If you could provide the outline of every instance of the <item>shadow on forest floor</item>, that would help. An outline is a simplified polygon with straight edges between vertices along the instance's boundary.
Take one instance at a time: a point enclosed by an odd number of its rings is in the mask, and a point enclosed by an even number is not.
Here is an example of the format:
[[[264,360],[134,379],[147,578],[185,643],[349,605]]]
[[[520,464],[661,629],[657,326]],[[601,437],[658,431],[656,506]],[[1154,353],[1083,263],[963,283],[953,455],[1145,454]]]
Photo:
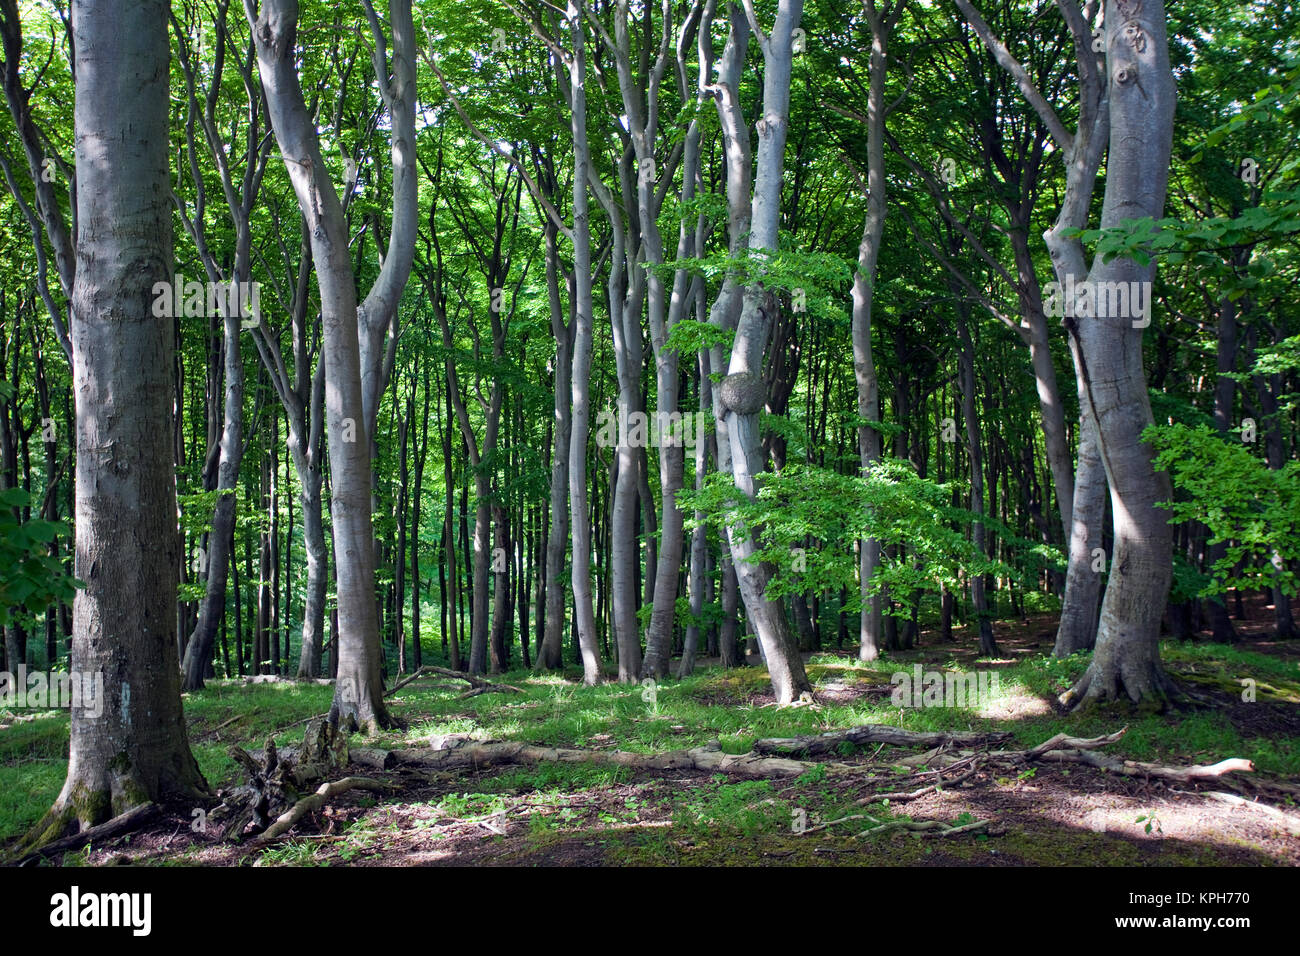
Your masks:
[[[64,855],[64,864],[299,865],[1295,865],[1300,862],[1300,812],[1288,797],[1269,810],[1249,802],[1223,803],[1203,792],[1231,790],[1231,778],[1183,785],[1074,765],[1037,763],[1019,772],[978,771],[958,785],[892,805],[869,799],[874,793],[915,790],[929,768],[896,766],[915,749],[847,744],[798,777],[751,780],[686,770],[646,771],[584,763],[547,763],[461,772],[397,770],[382,775],[395,789],[378,797],[353,791],[308,818],[285,841],[252,851],[193,830],[194,810],[175,809],[148,829],[114,843]],[[478,739],[648,754],[713,745],[728,753],[746,753],[757,738],[813,734],[870,723],[933,731],[1007,731],[1015,748],[1030,748],[1059,732],[1086,738],[1129,728],[1107,755],[1184,767],[1238,756],[1254,761],[1259,777],[1294,786],[1300,779],[1300,643],[1272,640],[1266,607],[1255,601],[1235,646],[1165,642],[1165,667],[1199,702],[1166,715],[1101,712],[1062,715],[1054,699],[1084,671],[1088,655],[1051,659],[1054,618],[1041,616],[996,625],[1000,658],[979,661],[959,631],[957,643],[937,643],[935,633],[922,632],[920,645],[868,665],[832,648],[807,655],[816,705],[776,709],[761,666],[724,671],[708,660],[697,675],[648,687],[610,684],[585,689],[567,677],[514,672],[502,678],[524,692],[460,698],[465,684],[433,676],[401,688],[390,702],[406,728],[366,742],[372,748],[418,747],[437,734],[468,734]],[[259,748],[270,735],[282,746],[301,739],[306,718],[327,711],[333,688],[311,684],[219,681],[185,700],[194,753],[214,789],[239,782],[228,747]],[[66,769],[67,715],[0,712],[0,841],[10,842],[35,820],[57,794]],[[891,703],[891,675],[912,672],[917,664],[928,670],[997,671],[997,689],[971,706],[900,708]],[[986,831],[945,837],[904,832],[864,833],[887,821],[989,822]]]

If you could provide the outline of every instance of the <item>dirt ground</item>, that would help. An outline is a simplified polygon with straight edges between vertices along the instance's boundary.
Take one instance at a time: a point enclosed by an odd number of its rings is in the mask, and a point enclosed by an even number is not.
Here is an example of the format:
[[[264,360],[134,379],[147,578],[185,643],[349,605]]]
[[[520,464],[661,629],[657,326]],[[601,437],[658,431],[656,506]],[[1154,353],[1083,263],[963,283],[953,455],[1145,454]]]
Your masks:
[[[682,817],[692,795],[720,785],[710,774],[680,771],[635,775],[625,781],[543,794],[524,788],[501,788],[495,781],[510,769],[463,773],[393,772],[382,776],[394,789],[380,798],[353,791],[312,816],[275,850],[251,850],[192,831],[190,818],[170,815],[124,842],[84,852],[83,861],[92,865],[186,864],[216,866],[304,864],[338,866],[862,865],[980,866],[1169,865],[1300,866],[1300,812],[1293,804],[1268,806],[1205,795],[1233,788],[1215,782],[1185,786],[1109,773],[1081,765],[1038,764],[1014,777],[981,770],[959,785],[888,808],[917,820],[990,820],[986,833],[950,837],[895,832],[861,837],[820,815],[820,805],[841,806],[890,789],[891,771],[861,754],[835,760],[811,801],[795,781],[774,779],[766,802],[803,817],[798,826],[776,823],[745,832]],[[1245,736],[1300,737],[1300,706],[1270,702],[1243,703],[1234,695],[1211,687],[1200,688]],[[1043,616],[997,626],[996,636],[1007,664],[1051,645],[1053,618]],[[1267,609],[1257,600],[1239,626],[1244,648],[1289,659],[1300,659],[1300,643],[1271,640]],[[928,659],[974,661],[975,651],[964,642],[937,645],[934,633],[922,633],[921,647],[895,656],[901,665]],[[890,691],[888,685],[831,681],[819,687],[820,699],[840,703]],[[492,793],[500,806],[491,813],[454,816],[441,808],[447,797],[470,793]],[[732,694],[720,689],[707,702],[720,705],[772,703],[770,695],[754,691]],[[1028,713],[1052,713],[1056,702],[1029,697],[1010,703]],[[617,741],[599,736],[594,745],[615,750]]]

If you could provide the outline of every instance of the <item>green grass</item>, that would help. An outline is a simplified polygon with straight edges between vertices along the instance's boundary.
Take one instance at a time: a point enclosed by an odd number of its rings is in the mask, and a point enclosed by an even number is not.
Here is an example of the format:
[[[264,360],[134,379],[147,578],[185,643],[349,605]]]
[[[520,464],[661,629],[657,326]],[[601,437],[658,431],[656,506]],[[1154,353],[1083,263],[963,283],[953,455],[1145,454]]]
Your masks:
[[[757,667],[731,671],[708,669],[682,681],[668,679],[654,687],[608,684],[590,688],[556,677],[515,670],[498,678],[523,689],[523,694],[493,693],[462,700],[462,681],[424,680],[403,689],[389,704],[409,725],[380,737],[377,746],[417,746],[433,734],[454,733],[564,747],[616,749],[648,754],[716,743],[729,753],[746,753],[758,737],[807,735],[867,723],[885,723],[915,730],[1009,730],[1019,747],[1029,747],[1059,732],[1094,737],[1128,725],[1128,734],[1107,752],[1132,759],[1176,763],[1207,763],[1233,755],[1253,760],[1261,771],[1300,776],[1298,738],[1244,737],[1221,711],[1195,710],[1167,715],[1098,712],[1066,717],[1051,711],[1010,719],[985,719],[969,708],[897,709],[880,693],[822,706],[779,709],[750,702],[749,697],[769,691],[767,674]],[[214,788],[234,782],[237,768],[226,752],[232,744],[259,749],[272,734],[281,746],[301,739],[308,718],[328,711],[333,688],[316,684],[217,682],[185,699],[191,745],[204,775]],[[675,831],[749,836],[758,833],[788,834],[799,811],[823,820],[849,810],[819,767],[776,792],[770,783],[720,780],[703,787],[667,788],[662,797],[672,809]],[[581,815],[556,811],[573,793],[597,793],[638,780],[629,770],[568,763],[510,768],[438,801],[434,808],[442,816],[465,818],[497,812],[511,794],[528,793],[530,802],[545,804],[528,820],[539,836],[578,826]],[[66,771],[68,716],[58,712],[16,722],[0,732],[0,842],[18,837],[39,818],[57,794]],[[1285,690],[1300,683],[1297,663],[1235,647],[1169,644],[1163,650],[1166,665],[1174,674],[1211,675],[1228,682],[1248,677]],[[1060,660],[1041,655],[998,667],[1001,691],[1008,696],[1049,699],[1068,687],[1087,667],[1087,653]],[[808,673],[816,686],[888,685],[891,672],[912,667],[912,658],[864,663],[832,653],[812,656]],[[321,849],[292,843],[261,857],[266,866],[315,860]],[[364,828],[351,833],[341,859],[374,852]],[[638,835],[633,842],[664,853],[663,834]],[[605,824],[614,825],[628,816],[620,810]]]

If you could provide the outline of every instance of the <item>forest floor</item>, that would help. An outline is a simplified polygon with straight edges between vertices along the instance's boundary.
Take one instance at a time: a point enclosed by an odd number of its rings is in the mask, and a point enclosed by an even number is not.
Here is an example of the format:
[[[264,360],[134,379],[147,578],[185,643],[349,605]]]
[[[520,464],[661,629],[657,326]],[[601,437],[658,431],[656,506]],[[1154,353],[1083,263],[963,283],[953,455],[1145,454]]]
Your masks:
[[[62,856],[64,865],[795,865],[1300,865],[1300,810],[1294,798],[1228,803],[1205,794],[1228,791],[1245,776],[1292,785],[1300,783],[1300,643],[1271,640],[1262,605],[1239,625],[1243,640],[1235,646],[1166,642],[1162,653],[1168,671],[1200,700],[1165,715],[1100,711],[1077,717],[1060,713],[1054,699],[1084,670],[1086,654],[1059,661],[1049,656],[1054,623],[1049,615],[996,625],[1002,657],[978,661],[966,643],[942,644],[923,632],[921,646],[867,666],[834,649],[808,655],[808,670],[817,690],[815,705],[777,709],[761,666],[724,671],[707,662],[695,676],[647,688],[610,684],[588,689],[571,680],[519,671],[494,678],[522,690],[464,697],[465,683],[433,675],[400,688],[388,701],[405,728],[363,742],[372,749],[425,747],[438,735],[651,755],[712,744],[727,753],[746,754],[756,739],[813,734],[871,723],[921,730],[1007,731],[1013,738],[1006,748],[1030,748],[1059,733],[1088,738],[1129,728],[1105,755],[1172,766],[1211,764],[1232,756],[1254,761],[1256,773],[1188,784],[1109,772],[1078,764],[1036,763],[1019,772],[977,771],[961,783],[902,803],[871,800],[875,793],[917,790],[935,778],[926,766],[897,767],[917,749],[846,744],[803,773],[764,780],[685,770],[649,771],[572,762],[432,772],[427,769],[353,770],[392,785],[382,794],[353,791],[340,796],[273,845],[253,849],[193,830],[200,812],[173,809],[143,832]],[[301,739],[307,720],[328,710],[332,687],[294,682],[217,681],[185,699],[191,744],[208,781],[217,789],[241,782],[228,747],[260,748],[271,735],[281,748]],[[67,715],[0,712],[0,844],[10,844],[52,802],[66,773]],[[898,708],[890,702],[891,675],[916,664],[932,669],[997,670],[998,692],[973,707]],[[984,830],[949,836],[902,831],[864,833],[885,821],[990,822]],[[1255,701],[1242,700],[1244,680],[1255,681]]]

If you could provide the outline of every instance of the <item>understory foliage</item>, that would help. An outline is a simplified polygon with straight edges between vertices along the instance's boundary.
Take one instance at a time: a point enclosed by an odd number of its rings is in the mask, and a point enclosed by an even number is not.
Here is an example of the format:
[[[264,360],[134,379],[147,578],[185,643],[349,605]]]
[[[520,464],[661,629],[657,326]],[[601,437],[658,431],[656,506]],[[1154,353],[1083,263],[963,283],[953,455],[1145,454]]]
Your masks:
[[[1209,581],[1200,592],[1202,596],[1222,594],[1231,589],[1251,590],[1276,587],[1289,597],[1300,591],[1300,582],[1293,570],[1300,555],[1300,462],[1290,460],[1281,470],[1272,470],[1242,441],[1222,438],[1213,428],[1177,425],[1152,427],[1148,434],[1158,466],[1167,470],[1179,495],[1166,505],[1174,521],[1196,521],[1209,528],[1211,544],[1224,543],[1224,555],[1207,570]]]
[[[243,5],[172,3],[168,26],[170,274],[201,286],[240,278],[260,285],[260,316],[229,336],[212,296],[186,293],[160,333],[175,344],[173,417],[149,433],[170,435],[180,544],[175,590],[179,647],[204,624],[212,638],[199,674],[333,676],[342,650],[366,643],[378,686],[431,661],[480,671],[535,667],[599,681],[652,647],[688,675],[696,657],[742,663],[760,616],[731,556],[755,535],[748,567],[786,622],[801,615],[797,653],[860,648],[864,598],[911,627],[870,653],[898,654],[940,633],[1063,607],[1072,534],[1091,521],[1076,580],[1109,585],[1116,511],[1102,466],[1076,508],[1084,430],[1073,341],[1049,304],[1058,266],[1044,234],[1077,244],[1084,267],[1155,268],[1131,416],[1171,481],[1172,589],[1123,606],[1186,612],[1191,633],[1229,640],[1243,620],[1210,619],[1231,592],[1300,588],[1300,135],[1300,13],[1290,4],[1164,4],[1170,72],[1177,85],[1167,192],[1149,216],[1102,223],[1118,144],[1106,142],[1076,218],[1061,222],[1092,67],[1105,76],[1106,50],[1077,42],[1067,10],[1089,11],[1100,38],[1108,4],[939,4],[902,0],[805,0],[796,25],[791,0],[575,3],[572,14],[544,0],[413,0],[413,65],[399,56],[401,2],[353,5],[300,0],[290,56],[325,166],[311,174],[337,194],[347,256],[321,263],[293,181],[305,159],[286,155],[271,124],[270,90]],[[76,247],[75,24],[62,0],[0,1],[6,105],[0,116],[0,615],[6,663],[58,664],[70,655],[77,523],[74,345],[67,337]],[[329,268],[364,302],[406,241],[414,263],[387,324],[367,345],[373,363],[326,382]],[[377,610],[377,633],[354,634],[339,579],[361,544],[342,533],[347,505],[370,510],[374,573],[349,594]],[[663,443],[638,423],[697,415],[686,449]],[[373,408],[341,408],[338,385],[355,377],[376,385]],[[396,143],[395,104],[409,92],[416,104],[413,142]],[[742,363],[750,388],[742,411],[718,398]],[[344,476],[329,455],[356,442],[370,457]],[[415,178],[413,224],[396,213],[407,172]],[[791,31],[788,63],[771,44],[778,20]],[[718,440],[750,442],[741,470]],[[575,415],[585,414],[586,441],[572,441]],[[1286,634],[1286,607],[1268,625]]]

